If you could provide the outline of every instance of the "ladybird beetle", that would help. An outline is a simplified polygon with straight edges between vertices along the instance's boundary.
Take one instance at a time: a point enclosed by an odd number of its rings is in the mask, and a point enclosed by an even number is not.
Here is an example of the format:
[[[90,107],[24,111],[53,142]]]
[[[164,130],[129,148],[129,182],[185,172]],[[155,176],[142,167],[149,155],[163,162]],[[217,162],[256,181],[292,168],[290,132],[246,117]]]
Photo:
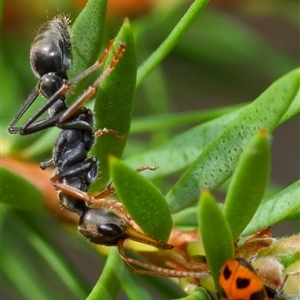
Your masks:
[[[219,279],[219,283],[222,289],[222,293],[225,299],[230,300],[267,300],[279,297],[278,296],[279,292],[272,289],[270,287],[264,286],[261,280],[256,273],[252,266],[245,260],[241,258],[236,258],[227,260],[221,269]]]

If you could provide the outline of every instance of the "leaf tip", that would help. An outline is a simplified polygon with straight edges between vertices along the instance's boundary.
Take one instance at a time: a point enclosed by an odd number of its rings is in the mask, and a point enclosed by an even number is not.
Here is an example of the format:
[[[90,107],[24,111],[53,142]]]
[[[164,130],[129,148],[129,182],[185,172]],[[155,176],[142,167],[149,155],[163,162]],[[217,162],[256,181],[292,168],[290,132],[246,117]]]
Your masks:
[[[109,163],[113,163],[117,161],[117,159],[114,155],[110,154],[108,154],[108,161]]]
[[[266,138],[267,136],[267,130],[263,128],[262,127],[259,131],[259,136],[262,138]]]
[[[130,22],[128,17],[127,17],[125,18],[124,19],[123,24],[126,25],[128,24],[129,26]]]
[[[201,188],[201,193],[204,194],[209,194],[209,189],[205,186]]]

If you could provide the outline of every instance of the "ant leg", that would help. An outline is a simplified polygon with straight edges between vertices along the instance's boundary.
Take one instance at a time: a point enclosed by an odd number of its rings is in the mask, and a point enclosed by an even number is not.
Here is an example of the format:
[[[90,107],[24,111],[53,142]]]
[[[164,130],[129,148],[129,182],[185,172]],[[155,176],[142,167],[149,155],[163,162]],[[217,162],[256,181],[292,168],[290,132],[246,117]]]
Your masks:
[[[96,138],[100,137],[101,136],[106,134],[110,134],[114,135],[117,139],[122,140],[126,137],[124,135],[120,136],[118,132],[114,130],[105,128],[101,129],[99,129],[94,133]]]
[[[14,117],[10,124],[9,125],[8,130],[11,134],[10,130],[18,121],[32,104],[38,96],[39,94],[39,90],[38,85],[37,85],[28,97],[24,104],[19,111]]]
[[[10,134],[14,134],[18,133],[22,135],[25,135],[33,133],[38,132],[45,129],[56,126],[62,129],[72,129],[86,131],[93,131],[93,129],[88,123],[83,120],[82,120],[75,118],[81,115],[86,115],[88,114],[90,110],[84,107],[82,107],[76,112],[75,112],[73,116],[74,120],[70,120],[62,124],[58,124],[58,122],[62,116],[63,112],[57,114],[52,117],[39,121],[35,122],[27,127],[25,127],[26,125],[19,127],[9,127],[8,129]]]
[[[157,166],[145,165],[136,169],[137,172],[141,172],[147,170],[154,171],[158,169],[159,167]]]
[[[63,178],[68,177],[75,176],[88,173],[97,163],[97,158],[95,157],[91,157],[82,162],[80,162],[72,166],[66,170],[59,173],[54,176],[50,179],[51,181],[56,182]]]
[[[35,121],[55,103],[58,99],[62,99],[66,94],[70,87],[67,83],[63,83],[63,85],[56,92],[52,97],[48,99],[46,103],[35,112],[23,126],[19,128],[14,127],[10,127],[8,128],[9,132],[13,134],[16,133],[23,135],[30,134],[26,130],[31,124],[35,124],[34,121]],[[45,128],[40,128],[42,129],[32,131],[32,132],[36,132]],[[50,123],[52,123],[55,121],[50,118]],[[49,127],[44,127],[46,128],[51,127],[51,126],[47,126]]]
[[[73,117],[73,118],[63,123],[58,123],[56,124],[58,128],[65,129],[78,130],[80,131],[89,132],[93,134],[94,136],[94,129],[92,125],[93,121],[93,112],[89,109],[85,107],[80,107],[77,112],[81,112],[80,113],[77,117],[77,113],[71,117]]]
[[[54,177],[50,179],[51,183],[54,187],[56,189],[60,191],[64,194],[68,195],[78,200],[79,200],[90,203],[90,205],[91,203],[93,208],[100,208],[109,210],[114,212],[117,214],[126,215],[124,216],[128,219],[126,220],[129,221],[129,217],[123,206],[120,202],[118,202],[115,200],[108,200],[104,198],[100,199],[96,199],[91,195],[84,191],[80,190],[68,185],[66,185],[57,181],[57,178]]]
[[[110,185],[103,191],[95,196],[89,194],[85,192],[72,187],[67,185],[60,182],[62,178],[68,177],[77,176],[84,173],[85,174],[89,172],[97,163],[97,159],[95,157],[91,157],[82,162],[77,164],[68,169],[53,176],[50,180],[51,184],[56,188],[69,195],[84,201],[89,201],[87,202],[98,204],[100,200],[101,200],[114,193],[115,191]]]
[[[106,188],[98,194],[94,196],[92,196],[96,199],[100,199],[108,197],[110,195],[115,193],[115,189],[112,186],[112,182],[110,182]],[[154,171],[158,169],[158,168],[159,167],[155,166],[146,165],[141,167],[135,170],[138,172],[141,172],[147,170],[152,170]]]
[[[125,46],[124,44],[120,44],[114,57],[112,61],[109,65],[104,71],[95,81],[92,85],[88,87],[80,97],[65,111],[63,115],[59,121],[59,123],[63,123],[73,116],[74,112],[75,112],[85,103],[94,96],[98,87],[101,83],[112,71],[122,56],[124,51],[125,51]],[[99,61],[97,61],[97,68],[99,68],[98,64],[100,60],[101,65],[102,64],[105,57],[106,58],[107,57],[109,49],[112,47],[111,42],[109,48],[104,54],[104,58],[101,57]],[[71,79],[68,84],[73,84]]]
[[[95,63],[78,75],[72,79],[69,80],[69,84],[72,85],[75,83],[76,83],[83,79],[95,71],[100,68],[110,52],[112,48],[114,43],[114,39],[113,39],[111,40],[110,40],[106,48],[101,56]]]
[[[27,125],[28,121],[25,125],[19,127],[11,126],[8,127],[8,130],[10,134],[16,134],[18,133],[22,135],[25,135],[37,132],[42,130],[48,128],[55,126],[62,114],[62,113],[56,115],[51,118],[43,119],[45,120],[38,121],[32,124]]]
[[[44,105],[37,110],[23,126],[19,127],[15,127],[13,126],[27,110],[35,100],[39,94],[39,90],[37,85],[34,90],[29,96],[24,105],[21,109],[19,113],[16,115],[8,128],[9,133],[14,134],[18,133],[24,135],[39,131],[56,125],[63,122],[61,118],[63,114],[59,114],[49,119],[34,123],[37,119],[53,105],[58,99],[62,99],[73,85],[101,67],[109,52],[113,45],[113,39],[109,44],[104,53],[93,65],[73,79],[63,83],[61,87],[50,97]],[[77,109],[72,110],[69,114],[67,118],[74,117],[78,108],[76,105]],[[116,64],[112,62],[112,68]],[[27,130],[29,126],[30,126],[30,130]],[[125,45],[123,48],[125,49]]]
[[[52,165],[53,165],[53,158],[50,158],[44,161],[39,164],[41,169],[44,170]]]
[[[120,240],[118,243],[118,250],[120,255],[123,260],[134,273],[145,275],[159,277],[174,277],[179,278],[184,277],[184,278],[188,277],[193,278],[203,278],[208,276],[210,274],[207,272],[201,272],[185,271],[181,271],[165,268],[160,267],[140,261],[129,257],[124,254],[123,247],[125,240]],[[137,269],[132,265],[136,265],[141,267],[145,269]]]
[[[73,197],[79,200],[86,201],[84,202],[89,202],[93,200],[93,197],[87,193],[78,189],[71,187],[73,186],[66,185],[57,181],[59,179],[55,176],[50,179],[51,184],[58,190],[59,190],[63,193]]]
[[[112,182],[110,182],[106,188],[98,194],[93,196],[94,199],[101,199],[106,198],[111,195],[115,193],[115,189],[112,186]]]

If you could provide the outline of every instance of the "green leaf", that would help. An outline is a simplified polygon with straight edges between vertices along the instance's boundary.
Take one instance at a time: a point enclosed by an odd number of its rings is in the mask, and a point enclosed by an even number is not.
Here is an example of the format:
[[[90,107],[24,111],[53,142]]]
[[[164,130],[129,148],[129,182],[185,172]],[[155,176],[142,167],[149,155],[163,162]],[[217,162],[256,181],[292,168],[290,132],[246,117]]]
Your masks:
[[[104,38],[104,32],[106,16],[107,0],[89,0],[76,19],[72,27],[72,43],[73,65],[72,70],[68,73],[69,78],[73,78],[95,63],[101,51]],[[70,94],[69,92],[67,99],[68,103],[73,103],[83,92],[92,81],[96,74],[94,74],[83,79],[74,86]]]
[[[295,94],[293,102],[291,104],[288,109],[282,117],[280,121],[280,125],[281,124],[285,122],[294,116],[296,116],[300,111],[300,88],[297,93],[298,94]]]
[[[126,47],[125,52],[112,72],[101,85],[98,90],[94,110],[96,122],[96,129],[108,128],[117,131],[120,136],[125,136],[121,141],[111,134],[99,137],[92,150],[92,154],[97,156],[101,165],[101,177],[105,182],[109,179],[107,158],[109,153],[117,157],[121,157],[123,150],[125,146],[130,127],[134,98],[136,74],[136,54],[134,41],[131,27],[128,20],[125,20],[123,25],[115,39],[114,48],[107,60],[107,65],[111,60],[120,43],[125,43]]]
[[[232,232],[233,238],[237,237],[247,225],[255,213],[262,199],[269,179],[271,161],[270,144],[265,130],[260,130],[260,132],[253,137],[242,153],[239,159],[228,190],[223,210],[224,216],[230,227]]]
[[[127,211],[132,218],[142,229],[145,234],[158,240],[167,241],[172,227],[172,221],[169,209],[165,199],[161,193],[154,184],[145,179],[142,175],[126,166],[124,163],[115,158],[111,158],[110,169],[112,176],[114,185],[119,196]]]
[[[235,83],[235,89],[246,91],[254,87],[249,82],[249,76],[252,80],[253,73],[258,75],[258,69],[269,78],[277,78],[297,66],[297,61],[290,55],[271,46],[267,39],[256,32],[244,22],[232,15],[220,10],[206,10],[201,17],[196,20],[195,24],[183,37],[178,44],[176,50],[181,52],[184,57],[189,59],[195,64],[199,63],[204,67],[202,71],[206,76],[212,80],[212,75],[216,81],[226,82],[227,89]],[[248,70],[247,77],[242,76],[238,76],[238,72],[242,70],[241,66],[252,66]],[[220,37],[220,28],[222,28],[223,35]],[[228,78],[220,78],[226,74]],[[205,30],[199,30],[199,28],[205,28]],[[213,74],[218,70],[218,74]]]
[[[55,221],[44,213],[31,213],[23,211],[8,209],[2,227],[7,229],[1,235],[3,246],[0,250],[3,261],[0,265],[1,275],[5,274],[13,286],[14,292],[22,295],[14,299],[48,299],[60,299],[62,291],[66,299],[83,299],[88,293],[88,285],[80,273],[73,264],[68,263],[67,254],[63,254],[58,250],[56,245],[51,238],[60,232]],[[50,227],[51,234],[44,229]]]
[[[253,218],[241,235],[249,235],[254,233],[263,228],[269,227],[279,222],[289,218],[289,216],[300,210],[300,180],[298,180],[277,194],[270,198],[264,200],[261,204],[259,208],[256,212]]]
[[[138,70],[137,81],[137,87],[149,73],[165,58],[178,42],[181,38],[191,26],[200,13],[205,7],[210,0],[195,0],[181,19],[169,35],[156,51],[153,52],[151,56],[146,60]]]
[[[147,291],[142,283],[142,279],[143,279],[140,275],[136,274],[130,269],[126,267],[124,271],[124,275],[122,278],[122,288],[124,291],[128,299],[133,300],[141,300],[139,299],[148,300],[153,300],[153,297],[151,297],[150,293]]]
[[[49,300],[53,299],[53,296],[48,294],[50,293],[44,289],[43,285],[40,281],[40,274],[35,274],[31,269],[31,267],[26,260],[24,262],[24,255],[23,257],[15,253],[17,247],[12,247],[6,244],[2,244],[1,251],[1,274],[3,277],[3,274],[13,283],[15,292],[19,291],[22,296],[22,299],[26,300],[27,299],[29,300],[34,299]]]
[[[287,220],[295,220],[299,221],[300,219],[300,208],[297,209],[297,210],[292,213],[291,213],[284,219]]]
[[[186,297],[176,299],[179,300],[210,300],[212,299],[208,293],[204,288],[200,287],[198,287],[193,294]]]
[[[234,257],[234,244],[233,239],[230,228],[225,219],[215,199],[207,190],[203,190],[200,197],[199,202],[199,222],[201,235],[206,255],[207,260],[211,270],[211,274],[217,287],[219,286],[218,283],[219,274],[221,267],[227,259]]]
[[[169,192],[166,197],[172,213],[193,205],[198,197],[200,188],[206,187],[213,191],[216,188],[231,176],[237,163],[239,157],[245,146],[249,141],[255,132],[262,128],[266,129],[268,132],[272,132],[278,125],[281,118],[290,105],[299,89],[299,69],[290,72],[275,82],[262,94],[253,102],[247,106],[201,154],[195,162],[191,165]]]
[[[72,45],[73,63],[73,67],[69,74],[69,78],[73,78],[93,64],[96,60],[102,48],[102,44],[104,39],[104,31],[106,15],[107,0],[89,0],[84,8],[78,16],[72,26]],[[83,87],[81,85],[77,91],[83,91]]]
[[[173,219],[173,222],[175,227],[186,226],[190,226],[195,228],[198,226],[197,219],[197,208],[198,207],[194,206],[185,209],[179,212],[172,215]]]
[[[188,112],[174,113],[155,115],[137,118],[134,119],[131,126],[131,133],[137,133],[150,131],[153,132],[159,131],[162,127],[165,129],[178,127],[195,123],[197,124],[206,122],[211,120],[225,115],[244,105],[244,104],[240,105],[237,105],[226,107],[201,111],[194,111]]]
[[[22,225],[22,230],[23,234],[36,251],[48,264],[48,268],[53,269],[62,282],[75,294],[83,298],[86,294],[87,288],[86,284],[83,279],[80,275],[75,269],[72,264],[67,261],[66,257],[64,257],[60,251],[58,251],[45,235],[43,231],[38,227],[38,223],[33,220],[30,214],[25,214],[24,212],[16,211],[15,210],[14,215]]]
[[[160,167],[156,172],[146,174],[146,178],[153,178],[165,176],[171,174],[184,168],[191,164],[199,155],[203,150],[209,144],[221,133],[225,126],[229,124],[236,117],[240,110],[237,110],[218,118],[195,127],[167,141],[163,144],[148,151],[142,152],[136,155],[130,157],[125,160],[127,164],[134,168],[151,163]]]
[[[101,299],[110,300],[117,299],[118,294],[121,286],[122,277],[124,270],[124,263],[123,265],[117,249],[112,247],[110,250],[106,263],[101,275],[90,294],[86,299],[89,300],[97,300]]]
[[[2,196],[0,200],[3,203],[15,208],[25,210],[39,210],[43,209],[43,196],[41,191],[37,188],[30,182],[26,180],[22,177],[2,167],[0,168],[1,180],[1,188],[0,192]]]

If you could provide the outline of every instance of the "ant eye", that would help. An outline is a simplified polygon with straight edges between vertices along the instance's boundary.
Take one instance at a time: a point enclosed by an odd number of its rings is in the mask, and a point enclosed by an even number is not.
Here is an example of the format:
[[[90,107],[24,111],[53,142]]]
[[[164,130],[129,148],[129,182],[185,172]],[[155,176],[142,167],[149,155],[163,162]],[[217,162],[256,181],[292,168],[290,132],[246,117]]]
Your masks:
[[[118,225],[114,224],[104,224],[97,226],[97,231],[104,236],[114,238],[124,235],[124,233],[123,231]]]

